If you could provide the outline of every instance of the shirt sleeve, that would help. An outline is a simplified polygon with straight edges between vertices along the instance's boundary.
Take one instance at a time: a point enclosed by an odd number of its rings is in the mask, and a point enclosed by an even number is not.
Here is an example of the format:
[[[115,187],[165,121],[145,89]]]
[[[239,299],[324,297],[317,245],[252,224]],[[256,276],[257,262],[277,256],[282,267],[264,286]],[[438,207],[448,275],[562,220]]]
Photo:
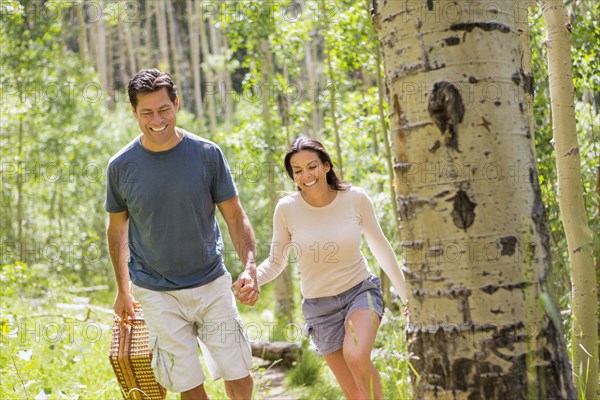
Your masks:
[[[106,211],[110,213],[115,213],[122,212],[127,210],[127,205],[125,201],[121,195],[119,189],[118,170],[116,165],[109,163],[107,168],[106,181],[106,196],[104,206]]]
[[[212,164],[207,172],[211,178],[211,192],[214,203],[219,203],[229,199],[238,194],[237,189],[230,170],[229,166],[225,157],[221,150],[218,146],[215,146],[215,151]]]
[[[402,301],[406,304],[407,300],[407,295],[406,282],[393,250],[389,242],[385,236],[377,219],[373,205],[367,194],[361,190],[359,202],[359,210],[362,221],[362,230],[368,245],[380,266],[391,281],[398,293]]]
[[[273,220],[273,234],[269,257],[262,262],[257,269],[257,278],[260,286],[261,286],[273,280],[284,270],[287,263],[290,248],[291,236],[286,224],[281,205],[279,203],[275,210]]]

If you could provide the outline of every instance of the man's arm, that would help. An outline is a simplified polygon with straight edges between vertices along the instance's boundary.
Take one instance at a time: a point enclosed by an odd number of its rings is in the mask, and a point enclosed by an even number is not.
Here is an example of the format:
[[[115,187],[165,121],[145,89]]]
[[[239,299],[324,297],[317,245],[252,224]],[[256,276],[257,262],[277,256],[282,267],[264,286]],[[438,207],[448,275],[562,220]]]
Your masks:
[[[129,250],[128,245],[128,223],[129,219],[127,211],[117,213],[109,213],[109,220],[107,228],[107,242],[111,260],[115,273],[117,284],[117,294],[113,305],[114,311],[118,316],[123,316],[125,312],[131,317],[135,317],[134,304],[134,300],[130,292],[130,281],[128,269]]]
[[[227,223],[230,236],[236,251],[245,269],[235,283],[234,288],[234,294],[238,295],[238,293],[243,286],[244,290],[244,303],[252,305],[258,300],[259,287],[256,275],[256,240],[250,223],[241,205],[237,196],[235,196],[227,200],[216,204]]]

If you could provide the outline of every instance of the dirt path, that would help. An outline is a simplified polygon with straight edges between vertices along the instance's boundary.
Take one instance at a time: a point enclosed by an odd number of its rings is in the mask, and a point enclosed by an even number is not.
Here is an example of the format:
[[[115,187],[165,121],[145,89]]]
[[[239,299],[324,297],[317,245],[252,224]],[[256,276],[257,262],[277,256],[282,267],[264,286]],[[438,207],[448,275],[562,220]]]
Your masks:
[[[270,368],[262,369],[253,373],[255,381],[256,392],[256,400],[290,400],[297,399],[298,397],[293,389],[287,387],[285,383],[285,369],[280,367],[275,366]]]

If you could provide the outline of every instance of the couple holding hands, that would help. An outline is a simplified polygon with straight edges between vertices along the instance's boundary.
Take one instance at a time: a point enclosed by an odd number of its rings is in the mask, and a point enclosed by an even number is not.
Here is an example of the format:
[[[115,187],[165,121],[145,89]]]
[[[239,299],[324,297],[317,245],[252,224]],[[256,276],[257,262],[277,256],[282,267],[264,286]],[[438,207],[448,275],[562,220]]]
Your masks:
[[[129,82],[128,91],[133,115],[138,122],[141,133],[111,158],[108,163],[105,208],[109,215],[107,238],[118,287],[114,307],[116,315],[135,315],[135,304],[142,304],[153,347],[153,370],[158,382],[171,391],[180,392],[182,399],[208,399],[198,353],[200,345],[207,368],[214,379],[223,378],[227,395],[233,399],[251,399],[253,388],[251,347],[245,336],[235,301],[252,306],[259,300],[259,288],[277,277],[285,268],[291,247],[296,248],[302,297],[302,311],[311,340],[336,377],[347,399],[383,398],[379,375],[370,358],[383,311],[383,304],[380,280],[372,274],[360,249],[362,234],[380,266],[389,277],[403,303],[407,303],[406,284],[396,257],[377,220],[372,202],[362,189],[344,184],[336,174],[331,158],[320,142],[307,137],[298,137],[287,150],[284,160],[285,170],[297,187],[297,191],[282,198],[276,206],[273,219],[273,236],[269,257],[257,266],[255,239],[251,225],[241,205],[226,159],[218,146],[176,126],[176,114],[179,104],[176,87],[169,74],[154,69],[140,71]],[[221,233],[215,217],[217,207],[223,216],[244,270],[234,284],[223,262]]]

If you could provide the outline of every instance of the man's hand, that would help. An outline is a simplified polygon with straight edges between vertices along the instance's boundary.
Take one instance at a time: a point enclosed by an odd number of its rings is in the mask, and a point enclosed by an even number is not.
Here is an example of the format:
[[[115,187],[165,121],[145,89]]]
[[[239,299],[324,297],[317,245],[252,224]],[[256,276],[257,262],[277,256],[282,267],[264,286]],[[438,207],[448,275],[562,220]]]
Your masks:
[[[234,295],[238,301],[243,304],[253,306],[258,301],[260,292],[256,272],[256,268],[255,264],[249,262],[245,270],[240,275],[237,280],[233,285],[233,291]]]
[[[135,300],[130,292],[117,291],[117,294],[114,302],[113,307],[115,314],[119,316],[122,320],[122,322],[126,323],[128,318],[135,318],[135,309],[140,307],[140,303]]]

